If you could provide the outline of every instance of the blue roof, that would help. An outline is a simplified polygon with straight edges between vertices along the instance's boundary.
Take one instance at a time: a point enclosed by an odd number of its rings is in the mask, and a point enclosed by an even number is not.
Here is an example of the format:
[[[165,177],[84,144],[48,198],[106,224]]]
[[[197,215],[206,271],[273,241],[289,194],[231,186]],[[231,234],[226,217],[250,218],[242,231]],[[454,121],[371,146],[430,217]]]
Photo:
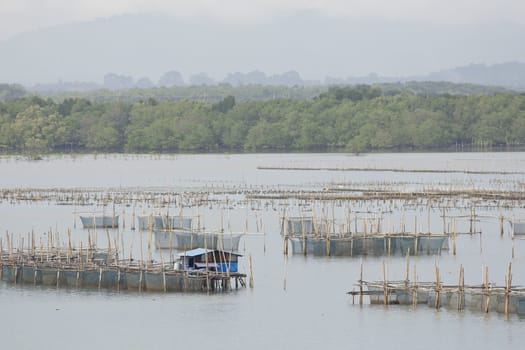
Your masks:
[[[193,257],[203,255],[210,252],[219,251],[215,249],[209,249],[199,248],[195,248],[197,249],[190,250],[183,253],[179,254],[179,257],[185,257],[183,256],[189,257]],[[224,251],[226,252],[224,253],[230,253],[233,255],[241,256],[243,255],[235,252]]]
[[[199,248],[198,248],[191,250],[187,251],[184,253],[179,254],[179,256],[184,256],[193,257],[206,254],[207,253],[214,251],[210,249]]]

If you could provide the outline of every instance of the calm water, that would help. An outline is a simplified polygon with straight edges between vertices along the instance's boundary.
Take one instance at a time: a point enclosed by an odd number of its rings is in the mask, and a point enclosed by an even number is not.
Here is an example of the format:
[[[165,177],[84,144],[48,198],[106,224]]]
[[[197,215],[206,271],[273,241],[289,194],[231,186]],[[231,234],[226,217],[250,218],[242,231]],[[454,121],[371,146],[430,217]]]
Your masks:
[[[286,262],[282,254],[282,240],[279,234],[279,217],[286,206],[287,213],[301,213],[293,201],[286,205],[275,201],[263,201],[259,207],[236,200],[238,196],[232,195],[229,204],[183,209],[185,214],[198,215],[207,228],[216,229],[230,225],[233,231],[243,231],[247,222],[249,232],[258,233],[246,236],[241,243],[244,256],[252,255],[255,287],[224,294],[143,294],[22,287],[0,282],[1,348],[28,349],[53,347],[59,349],[86,349],[103,348],[150,349],[190,347],[226,349],[248,348],[252,349],[377,348],[421,348],[436,349],[465,347],[482,349],[497,348],[521,348],[525,342],[525,321],[514,315],[507,320],[502,314],[472,311],[436,310],[421,305],[414,309],[402,306],[352,305],[352,298],[345,294],[358,279],[361,259],[364,265],[364,277],[369,280],[381,278],[381,263],[386,261],[389,279],[403,279],[406,259],[399,256],[390,257],[316,258],[290,255]],[[319,188],[351,183],[361,185],[380,183],[394,185],[401,181],[412,187],[432,187],[452,184],[475,187],[491,187],[514,186],[524,175],[478,175],[459,173],[407,173],[332,171],[281,171],[259,170],[259,166],[331,167],[469,170],[491,170],[525,172],[525,153],[437,153],[433,154],[379,154],[358,156],[338,154],[248,155],[112,156],[51,157],[35,162],[13,157],[0,158],[0,188],[24,188],[166,189],[174,192],[222,189]],[[503,284],[507,263],[513,261],[513,284],[525,284],[525,241],[514,241],[514,257],[507,223],[503,239],[499,235],[499,223],[495,218],[502,210],[486,208],[477,213],[486,217],[476,224],[482,235],[463,235],[458,238],[456,256],[447,250],[437,257],[429,256],[411,257],[410,266],[417,264],[418,280],[434,280],[434,263],[439,263],[442,281],[455,283],[460,265],[465,265],[466,283],[481,283],[482,265],[489,266],[489,280]],[[81,228],[77,212],[99,210],[113,211],[113,207],[77,206],[43,202],[32,203],[3,201],[0,205],[0,233],[12,232],[25,238],[32,231],[39,233],[58,231],[65,242],[67,229],[71,229],[74,241],[87,241],[87,232]],[[425,232],[428,228],[426,210],[396,207],[387,217],[392,228],[399,227],[401,217],[405,217],[408,227],[414,227],[414,216],[418,217],[418,228]],[[147,242],[147,235],[130,229],[132,207],[115,206],[115,211],[125,219],[126,226],[115,232],[127,255],[130,240]],[[326,208],[340,218],[350,205],[352,212],[388,210],[389,203],[338,203]],[[430,211],[430,230],[439,232],[443,229],[439,212]],[[525,208],[516,208],[502,213],[525,218]],[[164,210],[153,206],[135,207],[136,213]],[[99,232],[99,245],[105,245],[105,232]],[[240,269],[248,271],[248,259],[244,258]],[[465,222],[458,222],[459,230],[467,231]],[[266,232],[256,225],[262,221]],[[159,252],[152,251],[153,257],[159,258]],[[139,254],[136,242],[133,255]]]

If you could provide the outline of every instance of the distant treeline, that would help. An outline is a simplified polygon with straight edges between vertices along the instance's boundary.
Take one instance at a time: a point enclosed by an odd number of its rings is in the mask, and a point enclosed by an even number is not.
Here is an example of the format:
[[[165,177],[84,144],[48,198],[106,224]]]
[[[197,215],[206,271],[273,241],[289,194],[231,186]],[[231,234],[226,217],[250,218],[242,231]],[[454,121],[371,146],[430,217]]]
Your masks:
[[[218,84],[216,85],[200,85],[125,89],[111,90],[104,89],[81,92],[58,92],[38,93],[44,98],[49,97],[58,102],[71,98],[80,98],[87,99],[93,102],[109,102],[116,101],[135,102],[146,101],[151,98],[159,102],[170,101],[177,101],[187,99],[216,103],[227,96],[234,96],[237,101],[273,99],[279,98],[292,99],[311,99],[329,90],[329,86],[310,86],[298,85],[294,86],[249,84],[243,85]],[[478,94],[491,94],[511,91],[501,87],[469,84],[458,84],[447,82],[425,82],[411,81],[407,82],[374,84],[373,87],[380,88],[385,95],[391,95],[403,93],[422,95],[434,95],[447,93],[455,95]],[[341,87],[351,87],[351,85],[341,85]],[[0,85],[0,101],[2,94]]]
[[[214,102],[192,99],[166,101],[145,95],[141,100],[123,101],[109,99],[105,102],[84,98],[51,99],[35,96],[7,99],[0,103],[0,148],[6,152],[165,152],[190,151],[240,151],[345,150],[353,152],[376,150],[417,149],[424,150],[461,146],[483,145],[488,146],[509,146],[525,144],[525,95],[509,92],[485,94],[418,94],[405,90],[395,90],[373,86],[328,87],[313,98],[295,98],[238,99],[235,95],[226,96]]]

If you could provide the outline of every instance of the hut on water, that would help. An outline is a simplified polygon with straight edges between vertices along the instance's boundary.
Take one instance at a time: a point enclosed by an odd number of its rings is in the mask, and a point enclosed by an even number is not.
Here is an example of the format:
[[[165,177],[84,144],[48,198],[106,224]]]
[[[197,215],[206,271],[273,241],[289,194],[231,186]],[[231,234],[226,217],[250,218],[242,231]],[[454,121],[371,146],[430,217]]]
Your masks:
[[[242,256],[241,254],[233,252],[228,252],[214,249],[195,248],[197,249],[190,250],[180,254],[177,268],[185,270],[204,270],[220,272],[238,272],[238,258]]]

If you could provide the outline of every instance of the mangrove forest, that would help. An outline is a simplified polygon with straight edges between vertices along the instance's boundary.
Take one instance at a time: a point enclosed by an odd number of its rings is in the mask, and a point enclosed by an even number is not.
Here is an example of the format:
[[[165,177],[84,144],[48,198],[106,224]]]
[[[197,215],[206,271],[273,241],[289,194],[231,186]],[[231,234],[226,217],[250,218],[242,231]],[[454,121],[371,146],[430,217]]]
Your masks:
[[[208,100],[205,90],[176,99],[169,96],[169,91],[161,90],[162,95],[156,95],[156,90],[113,92],[98,92],[104,99],[88,96],[48,96],[31,94],[17,86],[4,84],[0,88],[0,151],[6,153],[45,152],[149,152],[334,151],[363,152],[379,150],[425,150],[477,146],[475,145],[516,147],[525,144],[525,94],[511,91],[463,91],[450,93],[439,90],[443,85],[428,83],[439,89],[421,92],[409,88],[395,89],[390,86],[337,86],[318,88],[290,88],[252,87],[222,88],[222,94]],[[235,92],[252,91],[252,95],[245,94],[240,97]]]

